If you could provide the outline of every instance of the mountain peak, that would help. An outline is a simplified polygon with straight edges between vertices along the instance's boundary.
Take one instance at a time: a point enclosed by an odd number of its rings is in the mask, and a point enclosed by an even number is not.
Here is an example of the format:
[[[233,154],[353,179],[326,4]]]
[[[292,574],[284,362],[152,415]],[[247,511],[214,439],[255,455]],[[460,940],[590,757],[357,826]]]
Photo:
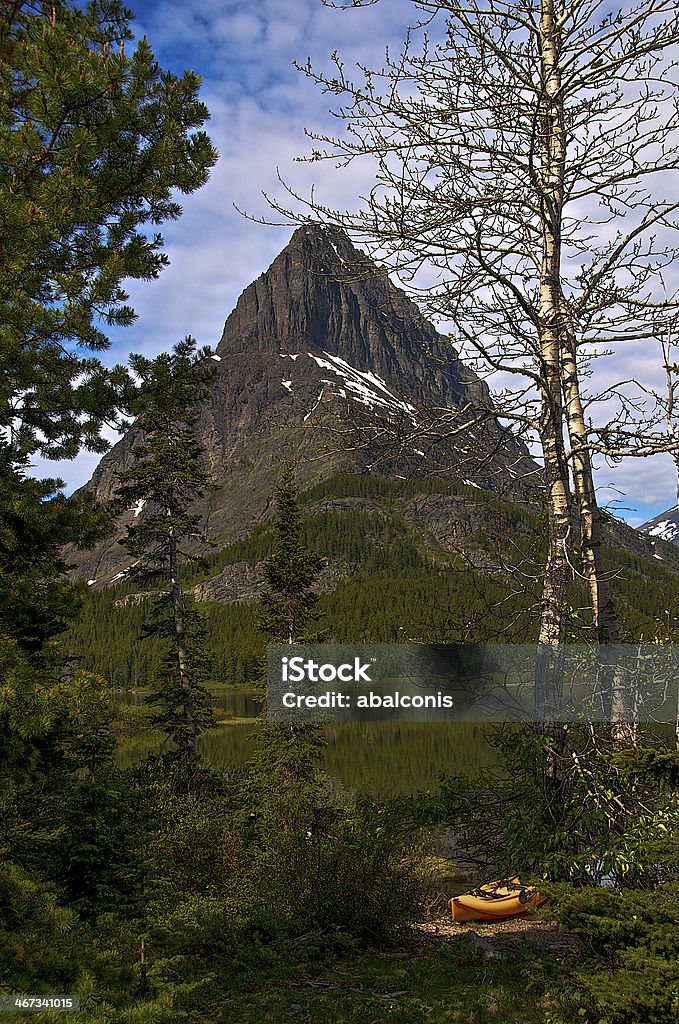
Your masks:
[[[207,401],[200,408],[196,428],[210,473],[221,489],[197,504],[209,537],[222,541],[243,535],[266,515],[282,462],[286,459],[297,466],[302,480],[311,483],[337,472],[379,473],[399,479],[415,474],[457,476],[462,482],[525,500],[537,469],[524,446],[497,422],[486,385],[460,361],[453,346],[425,319],[415,304],[338,228],[309,223],[299,228],[268,269],[244,290],[226,323],[216,351],[216,372]],[[79,572],[95,586],[107,585],[123,577],[130,565],[117,541],[136,514],[132,508],[118,525],[118,536],[84,557],[78,556]],[[133,427],[101,461],[88,487],[105,501],[115,493],[119,472],[131,466],[138,429]],[[466,429],[447,432],[451,422]]]
[[[289,242],[265,272],[244,290],[227,321],[216,352],[221,357],[243,353],[315,352],[340,357],[359,370],[375,372],[399,385],[407,381],[410,388],[419,382],[418,399],[451,409],[470,398],[487,402],[487,390],[476,376],[462,365],[450,340],[439,335],[414,303],[337,227],[310,223],[297,228]]]
[[[296,251],[303,250],[307,251],[311,258],[326,266],[329,271],[346,262],[354,271],[363,268],[374,274],[384,275],[384,271],[377,268],[367,255],[355,247],[345,230],[338,226],[313,221],[309,221],[296,228],[288,244],[278,256],[282,255],[289,249]]]

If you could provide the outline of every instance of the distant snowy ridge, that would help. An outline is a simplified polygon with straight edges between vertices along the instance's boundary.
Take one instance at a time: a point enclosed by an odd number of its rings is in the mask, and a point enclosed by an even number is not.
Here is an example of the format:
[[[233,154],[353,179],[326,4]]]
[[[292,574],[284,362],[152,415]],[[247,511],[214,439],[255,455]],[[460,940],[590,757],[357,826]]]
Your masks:
[[[668,542],[675,542],[679,534],[679,526],[670,520],[664,520],[645,531],[651,536],[656,536]]]
[[[679,509],[674,508],[666,511],[639,527],[640,532],[644,533],[653,538],[657,538],[679,546]]]

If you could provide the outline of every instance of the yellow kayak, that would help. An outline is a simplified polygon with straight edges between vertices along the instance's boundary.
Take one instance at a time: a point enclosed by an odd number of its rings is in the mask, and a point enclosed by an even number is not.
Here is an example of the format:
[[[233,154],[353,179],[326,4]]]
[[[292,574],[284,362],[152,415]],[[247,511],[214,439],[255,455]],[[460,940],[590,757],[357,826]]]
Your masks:
[[[518,877],[503,879],[482,885],[468,893],[452,898],[449,902],[454,922],[479,921],[496,921],[528,914],[531,910],[542,905],[546,899],[532,886],[522,885]]]

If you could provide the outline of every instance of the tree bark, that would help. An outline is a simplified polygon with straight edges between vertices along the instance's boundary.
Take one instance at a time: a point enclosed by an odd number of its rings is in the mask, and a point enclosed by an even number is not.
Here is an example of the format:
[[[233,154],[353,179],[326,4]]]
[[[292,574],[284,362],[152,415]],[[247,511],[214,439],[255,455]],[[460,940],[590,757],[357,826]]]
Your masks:
[[[591,454],[588,444],[587,430],[581,398],[577,365],[576,341],[573,330],[564,322],[562,338],[562,367],[565,410],[570,443],[574,491],[579,511],[582,567],[588,586],[592,606],[596,636],[599,643],[619,644],[620,637],[616,606],[604,569],[602,555],[601,520],[593,479]]]
[[[542,391],[539,437],[543,450],[548,528],[548,550],[542,596],[535,692],[536,725],[540,731],[561,732],[554,729],[554,719],[561,703],[562,671],[562,645],[565,639],[568,586],[571,576],[568,554],[568,542],[570,531],[570,498],[563,435],[563,411],[561,393],[560,305],[561,224],[564,196],[565,141],[559,70],[559,40],[552,0],[541,0],[541,58],[542,94],[540,103],[541,151],[541,191],[542,253],[539,294],[539,357],[541,365]]]
[[[573,483],[579,518],[581,558],[583,572],[588,588],[596,640],[599,645],[620,645],[620,633],[616,606],[603,563],[600,510],[597,501],[593,478],[592,461],[579,383],[575,334],[564,313],[562,337],[562,367],[564,402],[571,452]],[[614,649],[610,665],[602,660],[601,686],[604,717],[613,723],[613,734],[620,742],[629,742],[634,736],[627,675],[622,666],[616,663],[616,653]]]
[[[189,660],[185,643],[184,622],[184,600],[179,580],[177,541],[171,529],[168,544],[168,556],[170,573],[171,596],[173,612],[173,621],[176,643],[178,676],[182,693],[182,707],[186,731],[186,751],[191,759],[197,758],[197,731],[193,712],[192,685],[188,667]]]

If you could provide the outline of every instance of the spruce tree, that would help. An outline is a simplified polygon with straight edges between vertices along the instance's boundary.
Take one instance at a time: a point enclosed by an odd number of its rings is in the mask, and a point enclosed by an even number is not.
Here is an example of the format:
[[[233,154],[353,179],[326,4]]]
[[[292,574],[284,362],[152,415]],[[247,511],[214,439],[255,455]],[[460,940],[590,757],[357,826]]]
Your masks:
[[[259,620],[260,627],[267,636],[278,643],[296,643],[313,642],[320,639],[319,634],[313,632],[313,626],[318,617],[316,606],[318,599],[313,587],[324,564],[324,559],[310,549],[305,542],[301,515],[297,501],[297,492],[291,467],[286,466],[276,493],[276,510],[273,522],[274,539],[272,552],[264,562],[264,576],[269,588],[261,597]]]
[[[134,466],[119,475],[118,501],[123,509],[135,505],[141,512],[127,528],[126,546],[137,561],[132,571],[136,575],[160,579],[161,587],[145,632],[165,639],[167,654],[154,681],[153,701],[160,706],[155,721],[176,745],[175,759],[186,779],[197,765],[197,737],[214,722],[210,695],[202,684],[209,670],[204,627],[197,611],[188,602],[180,581],[183,561],[197,558],[186,547],[201,541],[200,518],[190,508],[210,485],[209,473],[203,468],[204,454],[194,432],[198,404],[204,399],[212,372],[206,365],[207,349],[197,351],[194,339],[187,337],[169,353],[150,360],[138,355],[130,357],[131,368],[141,380],[138,404],[140,414],[137,424],[143,431],[143,439],[133,447]]]
[[[258,613],[258,627],[272,642],[289,644],[321,642],[323,635],[316,627],[318,623],[317,596],[313,588],[326,561],[306,544],[292,467],[286,465],[276,492],[272,551],[264,563],[264,576],[268,586],[261,598]],[[288,803],[290,809],[314,817],[319,797],[318,771],[324,738],[322,728],[308,724],[263,722],[257,751],[253,760],[255,782],[251,792],[263,809],[265,821],[269,812],[275,814],[275,805]]]

